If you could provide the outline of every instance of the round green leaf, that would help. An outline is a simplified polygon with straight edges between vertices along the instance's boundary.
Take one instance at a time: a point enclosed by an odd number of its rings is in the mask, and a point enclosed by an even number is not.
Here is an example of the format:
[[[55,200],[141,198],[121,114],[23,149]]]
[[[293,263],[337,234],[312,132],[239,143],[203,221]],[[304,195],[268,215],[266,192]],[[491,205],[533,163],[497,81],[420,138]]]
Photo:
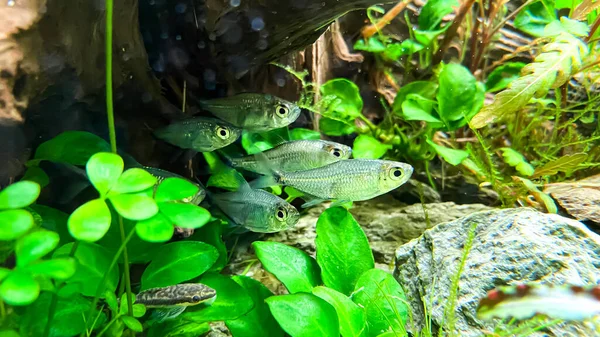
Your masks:
[[[73,240],[72,236],[69,233],[67,224],[69,216],[68,214],[53,208],[39,204],[35,204],[30,206],[31,209],[40,215],[42,222],[41,227],[48,230],[55,232],[59,235],[61,240],[59,244],[64,244]]]
[[[327,108],[329,114],[339,118],[356,118],[362,114],[363,102],[359,92],[358,86],[352,82],[346,79],[338,78],[329,81],[322,85],[320,89],[323,97],[329,96],[334,99]]]
[[[135,228],[137,233],[140,238],[146,241],[151,242],[165,242],[171,239],[174,229],[171,221],[163,215],[159,213],[153,217],[139,222],[138,223]]]
[[[47,254],[56,248],[60,239],[58,234],[54,232],[43,230],[28,234],[17,241],[15,250],[16,254],[17,266],[24,266],[30,264],[30,263],[39,259]]]
[[[158,204],[161,213],[167,217],[176,225],[183,228],[188,228],[195,229],[204,226],[211,218],[210,213],[204,208],[191,204],[186,204],[170,202],[163,202]]]
[[[21,209],[12,210],[0,211],[0,240],[5,241],[13,240],[19,237],[28,231],[32,228],[34,224],[34,220],[32,216],[28,211]]]
[[[20,181],[10,185],[0,192],[0,209],[14,209],[26,207],[34,202],[38,197],[40,193],[40,185],[34,182],[25,180],[26,181]]]
[[[331,288],[348,295],[354,290],[354,285],[361,274],[370,269],[374,268],[374,258],[365,233],[349,212],[344,207],[333,207],[322,213],[317,222],[316,229],[317,236],[315,240],[317,255],[317,261],[322,271],[322,278],[325,285]]]
[[[29,181],[34,182],[40,185],[41,189],[42,188],[46,186],[50,183],[50,179],[48,175],[46,174],[44,170],[37,166],[32,166],[27,169],[22,179],[24,181]]]
[[[146,312],[146,308],[145,305],[141,304],[133,304],[132,309],[133,316],[137,318],[144,316]]]
[[[328,303],[322,299],[314,295],[306,293],[297,293],[297,294],[269,297],[266,301],[273,315],[282,328],[293,337],[340,337],[338,318],[335,309]]]
[[[321,117],[319,120],[319,128],[325,135],[332,136],[342,136],[351,134],[355,131],[356,127],[354,126],[354,122],[344,122],[337,120],[325,117]]]
[[[34,158],[44,160],[68,163],[75,165],[85,165],[92,155],[99,152],[106,152],[110,151],[110,145],[103,139],[95,135],[88,132],[78,131],[66,131],[52,139],[41,144],[37,149]]]
[[[366,336],[366,317],[364,309],[355,304],[349,297],[332,289],[321,286],[313,288],[313,294],[325,300],[335,308],[340,324],[340,332],[343,337],[361,337]]]
[[[154,186],[157,182],[157,178],[148,172],[143,169],[137,168],[132,168],[124,172],[119,178],[115,186],[111,190],[112,193],[129,193],[138,192],[149,188]]]
[[[158,208],[155,201],[153,199],[143,195],[129,194],[121,194],[110,196],[109,199],[117,212],[125,218],[132,220],[142,220],[150,218],[158,213]]]
[[[189,181],[179,178],[173,177],[164,179],[157,188],[155,198],[156,202],[173,201],[177,201],[196,195],[199,191],[199,187]]]
[[[76,270],[76,263],[74,259],[69,257],[65,258],[59,258],[43,261],[38,262],[30,265],[27,268],[28,271],[35,275],[41,275],[53,278],[59,280],[65,280],[73,276]]]
[[[275,242],[265,242],[257,241],[252,244],[256,252],[256,254],[266,270],[275,275],[286,287],[290,293],[303,292],[309,292],[317,285],[321,284],[320,271],[316,261],[306,253],[296,248],[288,246],[284,244]]]
[[[123,171],[124,165],[122,158],[116,154],[105,152],[101,152],[93,155],[86,164],[86,171],[89,179],[101,196],[105,196],[108,192],[117,182]]]
[[[124,324],[131,330],[137,332],[142,332],[143,330],[142,324],[135,318],[130,316],[123,316],[121,318]]]
[[[96,199],[88,202],[76,209],[71,215],[68,220],[68,226],[70,234],[75,238],[82,241],[94,242],[100,239],[105,235],[109,228],[111,223],[111,217],[110,210],[104,200]]]
[[[40,290],[40,286],[28,272],[17,270],[13,270],[0,285],[0,296],[3,300],[5,302],[10,305],[21,306],[28,305],[34,302],[38,297]]]
[[[392,148],[392,146],[388,144],[383,144],[378,140],[371,136],[367,135],[360,135],[355,139],[353,147],[352,152],[354,158],[374,159],[378,159],[385,155],[388,150]]]
[[[214,264],[218,257],[218,251],[213,247],[202,242],[180,241],[161,246],[156,252],[152,261],[145,270],[141,278],[142,286],[142,290],[157,287],[162,287],[180,283],[191,279],[200,275],[205,272]]]

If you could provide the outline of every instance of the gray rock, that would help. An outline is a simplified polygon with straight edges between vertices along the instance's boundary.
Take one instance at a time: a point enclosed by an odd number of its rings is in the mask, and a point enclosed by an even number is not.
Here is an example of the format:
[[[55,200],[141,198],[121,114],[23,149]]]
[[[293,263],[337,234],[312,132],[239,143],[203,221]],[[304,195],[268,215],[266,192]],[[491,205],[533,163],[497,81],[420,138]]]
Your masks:
[[[504,209],[476,213],[448,223],[441,224],[425,232],[421,237],[402,246],[396,252],[396,268],[393,274],[404,287],[411,306],[416,327],[420,330],[425,322],[422,298],[426,300],[428,309],[434,327],[442,325],[445,307],[451,290],[452,280],[458,269],[463,253],[463,247],[472,224],[477,224],[473,245],[460,278],[457,295],[456,316],[456,333],[460,336],[482,336],[482,330],[494,331],[495,322],[482,322],[476,318],[475,311],[479,300],[493,287],[528,282],[551,284],[597,284],[600,280],[600,236],[590,231],[580,222],[552,214],[545,214],[529,209]],[[548,328],[548,334],[540,334],[536,336],[594,336],[594,332],[584,325],[575,323],[568,323]]]

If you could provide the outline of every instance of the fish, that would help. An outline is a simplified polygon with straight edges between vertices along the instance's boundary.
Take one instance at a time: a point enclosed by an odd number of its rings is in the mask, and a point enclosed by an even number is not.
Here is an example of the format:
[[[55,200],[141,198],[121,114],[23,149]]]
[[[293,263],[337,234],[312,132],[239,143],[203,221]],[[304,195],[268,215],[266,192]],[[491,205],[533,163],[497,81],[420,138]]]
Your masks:
[[[311,169],[321,167],[331,163],[350,158],[353,150],[348,146],[330,141],[320,140],[298,140],[283,143],[269,150],[263,152],[264,155],[277,171],[289,172],[293,172]],[[271,171],[264,168],[254,154],[245,157],[235,158],[226,158],[231,166],[235,168],[239,168],[256,173],[267,174]]]
[[[263,190],[257,189],[252,189],[248,183],[244,183],[237,191],[217,194],[209,194],[211,202],[215,205],[228,217],[236,224],[244,227],[253,232],[266,233],[272,233],[289,229],[295,226],[299,219],[299,213],[297,209],[286,201],[277,196]]]
[[[364,201],[386,193],[397,188],[407,182],[413,173],[413,167],[406,163],[384,160],[360,159],[350,159],[340,161],[318,168],[295,172],[287,172],[275,171],[250,183],[252,188],[262,188],[277,185],[291,186],[307,195],[302,198],[309,201],[301,206],[305,208],[327,200],[338,200],[337,204],[350,201]],[[269,168],[270,164],[264,156],[259,156],[263,165]]]
[[[198,100],[199,106],[217,117],[235,126],[251,132],[262,132],[285,127],[292,123],[299,117],[301,110],[296,104],[268,94],[250,93],[242,93],[233,96],[208,100]]]
[[[153,134],[158,138],[184,149],[191,149],[200,152],[210,152],[224,147],[234,142],[240,137],[242,130],[224,121],[215,118],[205,117],[195,117],[175,122],[163,128],[156,130]]]
[[[187,307],[197,305],[201,303],[212,304],[216,299],[217,294],[215,290],[201,283],[184,283],[165,287],[153,288],[145,290],[136,295],[135,303],[143,304],[148,308],[157,308],[152,318],[161,321],[174,318],[182,313]]]

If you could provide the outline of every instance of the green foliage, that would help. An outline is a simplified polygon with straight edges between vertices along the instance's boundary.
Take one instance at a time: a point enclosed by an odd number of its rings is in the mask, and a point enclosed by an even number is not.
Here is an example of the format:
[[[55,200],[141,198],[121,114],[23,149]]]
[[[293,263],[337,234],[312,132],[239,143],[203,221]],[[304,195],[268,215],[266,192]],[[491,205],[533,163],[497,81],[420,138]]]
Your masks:
[[[92,155],[101,152],[110,152],[110,146],[105,140],[91,133],[80,131],[66,131],[54,138],[41,144],[37,149],[34,158],[37,162],[44,160],[67,163],[75,165],[85,165]]]
[[[488,92],[494,92],[505,89],[510,83],[519,77],[521,70],[526,64],[522,62],[509,62],[498,67],[493,70],[489,75],[485,84],[486,90]]]
[[[452,165],[457,165],[461,164],[464,160],[468,158],[469,154],[467,151],[448,148],[435,144],[432,140],[426,139],[427,143],[433,148],[436,153],[446,161]]]
[[[543,1],[537,1],[529,5],[515,17],[514,23],[515,27],[525,32],[537,37],[544,36],[544,28],[552,22],[557,21],[555,12],[554,1],[541,0]]]
[[[366,316],[364,308],[360,307],[345,295],[332,289],[320,286],[313,289],[312,293],[326,301],[335,308],[340,326],[340,332],[343,337],[357,337],[366,336]]]
[[[418,18],[418,25],[420,30],[425,31],[432,31],[438,29],[442,21],[443,17],[453,12],[453,7],[457,7],[459,5],[458,1],[454,0],[433,0],[427,2],[422,8]]]
[[[30,212],[20,209],[30,205],[36,200],[40,193],[40,186],[36,183],[28,181],[21,181],[9,186],[0,192],[0,240],[4,241],[15,240],[24,234],[32,228],[34,224],[34,219]]]
[[[269,297],[266,301],[273,315],[282,328],[292,337],[311,337],[315,336],[330,337],[337,337],[340,335],[338,319],[334,308],[324,300],[314,295],[306,293],[298,293],[296,294],[276,296]]]
[[[534,167],[528,163],[524,156],[518,152],[510,148],[501,148],[502,154],[506,163],[511,166],[515,168],[521,175],[526,176],[532,176],[534,173]]]
[[[476,81],[475,77],[463,66],[456,64],[448,64],[443,66],[442,70],[439,75],[439,89],[437,94],[438,112],[440,118],[446,126],[448,130],[454,130],[465,125],[480,109],[483,105],[484,95],[484,88],[482,84]]]
[[[392,145],[382,143],[374,137],[367,135],[360,135],[355,139],[352,151],[353,157],[355,158],[374,159],[378,159],[384,156],[387,151],[392,148]]]

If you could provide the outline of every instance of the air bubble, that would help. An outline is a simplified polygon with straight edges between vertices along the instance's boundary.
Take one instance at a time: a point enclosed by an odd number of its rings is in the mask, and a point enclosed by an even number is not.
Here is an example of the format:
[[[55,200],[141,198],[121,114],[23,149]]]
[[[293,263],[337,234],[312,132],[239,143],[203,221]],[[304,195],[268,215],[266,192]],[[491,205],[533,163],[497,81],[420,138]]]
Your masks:
[[[259,31],[263,29],[265,25],[263,19],[259,17],[255,18],[254,18],[251,23],[251,26],[254,31]]]
[[[230,4],[232,7],[236,7],[240,6],[241,2],[241,0],[230,0]]]

